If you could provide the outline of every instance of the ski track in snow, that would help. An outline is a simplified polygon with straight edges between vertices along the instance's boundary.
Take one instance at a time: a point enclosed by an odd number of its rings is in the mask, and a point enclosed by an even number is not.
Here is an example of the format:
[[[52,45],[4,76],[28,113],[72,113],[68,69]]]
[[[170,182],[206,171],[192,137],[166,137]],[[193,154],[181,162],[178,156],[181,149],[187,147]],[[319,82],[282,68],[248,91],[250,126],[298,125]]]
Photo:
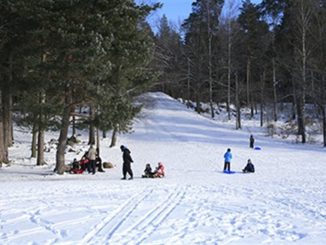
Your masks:
[[[49,169],[32,168],[25,171],[25,167],[18,168],[13,167],[0,169],[0,245],[27,244],[33,245],[42,244],[228,244],[326,244],[326,169],[320,167],[326,158],[324,150],[311,146],[298,146],[284,143],[260,136],[257,140],[263,148],[262,152],[248,149],[248,133],[231,130],[223,124],[206,119],[187,109],[181,104],[167,96],[160,93],[150,93],[145,97],[146,103],[142,115],[136,121],[134,134],[120,136],[120,142],[130,147],[135,161],[133,168],[136,177],[131,181],[120,181],[121,165],[114,169],[94,175],[46,175]],[[139,179],[146,162],[155,164],[159,161],[164,161],[166,168],[166,177],[162,179]],[[234,175],[222,174],[223,154],[230,145],[235,156],[230,166],[237,171]],[[118,164],[121,162],[121,153],[118,147],[103,151],[103,156]],[[252,158],[257,170],[255,174],[241,174],[241,169],[248,158]],[[13,152],[18,159],[23,159],[19,153],[27,155],[23,148]],[[103,139],[102,146],[109,143]],[[29,175],[36,170],[37,174]]]

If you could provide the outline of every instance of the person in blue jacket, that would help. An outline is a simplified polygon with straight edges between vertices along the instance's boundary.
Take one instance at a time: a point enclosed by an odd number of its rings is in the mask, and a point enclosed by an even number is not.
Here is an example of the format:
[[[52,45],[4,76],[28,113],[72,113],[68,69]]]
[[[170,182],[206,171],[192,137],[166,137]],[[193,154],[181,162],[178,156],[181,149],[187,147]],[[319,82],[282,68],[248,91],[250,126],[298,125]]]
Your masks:
[[[224,155],[224,171],[226,171],[230,172],[230,167],[232,156],[231,150],[232,149],[228,148],[226,153]]]

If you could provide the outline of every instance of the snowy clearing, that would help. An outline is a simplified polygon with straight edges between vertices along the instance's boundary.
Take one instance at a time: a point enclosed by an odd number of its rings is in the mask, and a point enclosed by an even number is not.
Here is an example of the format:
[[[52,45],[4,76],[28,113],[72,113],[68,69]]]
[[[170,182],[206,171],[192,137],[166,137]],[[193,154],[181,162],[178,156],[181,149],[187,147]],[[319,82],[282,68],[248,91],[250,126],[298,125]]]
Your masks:
[[[67,174],[60,176],[52,173],[55,158],[55,148],[46,153],[47,167],[34,167],[34,159],[28,159],[31,135],[21,129],[15,129],[16,144],[10,149],[11,166],[0,168],[0,244],[201,244],[326,244],[326,152],[321,146],[291,144],[265,137],[260,130],[253,132],[261,151],[249,149],[249,133],[244,131],[235,131],[230,124],[214,121],[198,115],[177,101],[162,93],[148,93],[140,99],[145,105],[141,114],[135,122],[133,134],[120,135],[117,147],[109,148],[110,139],[103,139],[101,143],[101,156],[104,161],[110,161],[117,166],[113,169],[106,169],[105,173],[75,175]],[[126,145],[131,151],[134,162],[132,166],[135,177],[132,181],[120,181],[122,161],[119,144]],[[166,177],[161,179],[141,179],[146,163],[150,163],[154,168],[160,160],[165,164]],[[223,163],[223,155],[227,148],[231,148],[234,156],[230,167],[237,172],[231,175],[222,173]],[[256,168],[255,174],[246,174],[240,173],[250,157]],[[66,157],[67,163],[75,157],[80,158],[84,152],[80,151],[78,155],[74,152],[67,152]],[[49,133],[46,140],[56,139],[58,135]],[[88,149],[84,142],[76,151]],[[86,141],[86,136],[81,136],[82,140]]]

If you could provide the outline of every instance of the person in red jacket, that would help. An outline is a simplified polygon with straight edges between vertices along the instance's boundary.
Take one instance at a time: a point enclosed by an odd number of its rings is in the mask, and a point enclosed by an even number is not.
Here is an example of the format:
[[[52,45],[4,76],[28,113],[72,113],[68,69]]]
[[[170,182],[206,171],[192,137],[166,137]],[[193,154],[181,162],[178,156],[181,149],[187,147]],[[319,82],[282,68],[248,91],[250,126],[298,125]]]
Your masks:
[[[165,175],[165,170],[164,165],[160,162],[159,161],[158,166],[154,172],[154,177],[164,177]]]

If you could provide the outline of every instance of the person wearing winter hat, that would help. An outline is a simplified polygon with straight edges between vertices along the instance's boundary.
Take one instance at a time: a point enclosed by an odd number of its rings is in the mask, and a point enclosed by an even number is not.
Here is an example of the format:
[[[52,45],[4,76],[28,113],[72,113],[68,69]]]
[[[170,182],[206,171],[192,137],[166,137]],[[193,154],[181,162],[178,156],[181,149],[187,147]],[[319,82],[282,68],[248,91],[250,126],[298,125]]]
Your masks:
[[[226,153],[224,155],[224,172],[226,171],[230,172],[230,167],[232,156],[231,150],[232,149],[228,148]]]
[[[129,149],[123,145],[121,145],[120,148],[123,153],[122,157],[123,159],[123,166],[122,171],[123,175],[122,179],[125,180],[128,172],[130,176],[129,180],[133,179],[133,173],[131,168],[131,164],[133,161],[130,155],[131,153]]]
[[[254,165],[252,163],[250,159],[248,159],[247,164],[243,170],[244,173],[254,173],[255,171]]]
[[[90,161],[88,165],[88,172],[91,173],[91,171],[94,175],[95,174],[96,168],[96,149],[94,145],[91,145],[88,151],[87,156],[87,157],[89,160]]]
[[[255,140],[253,136],[254,135],[250,135],[250,140],[249,140],[250,142],[249,146],[250,144],[250,148],[254,148],[254,144]]]

